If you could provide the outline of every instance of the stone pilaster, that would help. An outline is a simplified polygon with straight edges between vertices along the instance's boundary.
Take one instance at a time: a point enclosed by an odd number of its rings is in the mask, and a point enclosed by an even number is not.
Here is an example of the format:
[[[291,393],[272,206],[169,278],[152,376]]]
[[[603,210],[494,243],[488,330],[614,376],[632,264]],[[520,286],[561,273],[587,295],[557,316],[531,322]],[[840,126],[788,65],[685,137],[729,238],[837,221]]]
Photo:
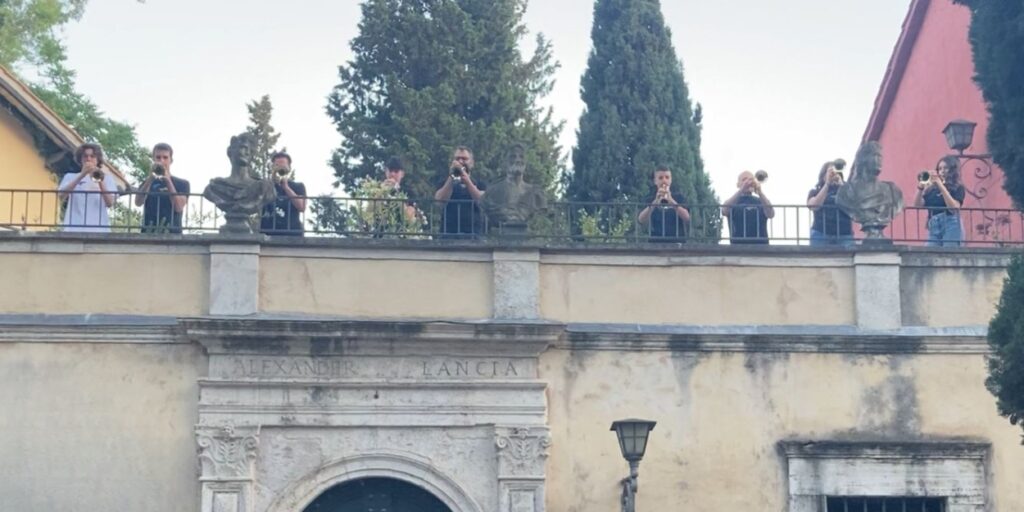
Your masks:
[[[856,253],[854,259],[856,306],[856,321],[859,328],[869,330],[884,330],[899,329],[902,325],[900,282],[901,257],[899,253],[889,252],[876,253],[875,252]]]
[[[501,512],[545,512],[545,463],[547,456],[547,449],[551,442],[548,429],[540,427],[496,427],[496,441],[498,461],[499,505],[497,509]]]
[[[493,256],[493,295],[494,319],[536,319],[540,317],[540,254],[538,250],[525,250],[521,251],[494,251]]]
[[[237,428],[232,426],[217,427],[199,426],[196,430],[197,441],[201,466],[201,512],[252,512],[253,464],[258,454],[258,427]]]
[[[259,262],[260,246],[256,244],[210,244],[209,291],[209,314],[217,316],[222,315],[239,316],[256,314],[259,310]]]

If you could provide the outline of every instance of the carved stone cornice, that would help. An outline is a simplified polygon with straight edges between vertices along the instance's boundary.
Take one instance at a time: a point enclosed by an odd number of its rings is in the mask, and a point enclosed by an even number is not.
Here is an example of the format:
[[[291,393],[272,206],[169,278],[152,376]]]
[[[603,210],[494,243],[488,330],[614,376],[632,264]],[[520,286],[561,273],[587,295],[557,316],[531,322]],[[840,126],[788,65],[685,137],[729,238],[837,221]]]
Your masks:
[[[547,429],[541,428],[515,427],[498,427],[496,431],[496,442],[499,465],[499,478],[544,478],[547,449],[552,443]]]
[[[196,426],[197,443],[200,449],[199,457],[202,467],[201,481],[235,481],[252,479],[252,465],[258,454],[258,427],[247,427],[237,428],[233,425],[217,426]]]

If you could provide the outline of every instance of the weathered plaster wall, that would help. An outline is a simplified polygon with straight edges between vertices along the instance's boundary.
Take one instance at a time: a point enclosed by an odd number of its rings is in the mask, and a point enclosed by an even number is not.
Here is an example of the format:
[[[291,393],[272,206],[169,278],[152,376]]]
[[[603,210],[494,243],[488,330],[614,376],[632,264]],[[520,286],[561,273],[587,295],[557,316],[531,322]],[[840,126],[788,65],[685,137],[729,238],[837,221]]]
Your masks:
[[[191,345],[149,345],[61,343],[37,344],[0,342],[0,511],[80,511],[119,510],[176,512],[197,509],[198,495],[196,447],[193,429],[197,419],[198,374],[205,365],[200,349]]]
[[[642,257],[609,259],[598,256],[591,258],[550,258],[541,262],[541,308],[543,317],[565,322],[629,323],[658,323],[712,325],[766,324],[781,325],[813,324],[822,325],[852,324],[855,320],[853,269],[850,262],[826,258],[813,262],[750,257],[717,262],[701,257],[680,258],[673,262],[662,258],[647,263]]]
[[[318,314],[351,317],[405,318],[489,318],[492,310],[491,262],[418,259],[402,259],[401,253],[394,253],[388,258],[349,259],[312,257],[261,257],[260,262],[260,309],[265,312]]]
[[[1020,492],[1019,478],[1024,472],[1024,449],[1019,444],[1019,430],[997,415],[992,398],[982,385],[986,374],[983,355],[871,355],[796,353],[722,353],[587,351],[551,350],[542,356],[541,377],[549,383],[549,416],[553,441],[548,462],[548,510],[571,512],[617,512],[620,479],[629,473],[609,426],[616,419],[636,417],[658,421],[640,469],[638,509],[652,509],[668,504],[683,504],[689,512],[717,512],[725,510],[786,510],[787,488],[784,457],[778,452],[777,442],[790,439],[831,440],[931,440],[964,437],[993,443],[990,492],[994,510],[1024,510],[1024,492]]]
[[[928,267],[904,268],[901,271],[903,325],[945,327],[968,325],[986,325],[995,313],[1006,273],[1003,267],[948,267],[942,268]]]
[[[117,252],[83,253],[80,246],[66,246],[68,253],[0,252],[0,279],[6,292],[0,295],[0,312],[31,314],[128,314],[170,316],[192,316],[206,313],[208,257],[196,254],[175,254],[156,251],[148,253],[123,253]]]
[[[0,155],[0,226],[7,225],[16,226],[31,223],[50,225],[54,223],[58,211],[56,197],[51,193],[42,194],[38,193],[12,193],[8,190],[55,190],[57,182],[55,176],[45,167],[45,163],[35,148],[30,133],[9,113],[0,109],[0,148],[4,148]]]

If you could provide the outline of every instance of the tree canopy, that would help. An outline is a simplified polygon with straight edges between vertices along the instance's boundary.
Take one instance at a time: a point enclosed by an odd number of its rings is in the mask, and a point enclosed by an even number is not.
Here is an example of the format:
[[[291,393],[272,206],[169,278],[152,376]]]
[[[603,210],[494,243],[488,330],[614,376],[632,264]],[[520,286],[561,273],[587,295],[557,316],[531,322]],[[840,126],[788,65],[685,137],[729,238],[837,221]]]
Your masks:
[[[640,202],[652,192],[652,174],[656,167],[666,164],[673,172],[673,187],[683,194],[689,205],[713,205],[718,202],[704,169],[700,153],[701,133],[701,109],[692,105],[681,62],[677,57],[658,0],[596,0],[592,36],[593,46],[582,82],[582,95],[586,108],[580,119],[577,142],[572,154],[573,170],[566,178],[568,200],[606,202],[619,201]],[[717,236],[718,210],[709,208],[694,217],[694,224],[702,223],[703,236]],[[610,227],[617,219],[605,219]]]
[[[550,44],[539,35],[530,58],[524,58],[519,45],[528,33],[523,22],[526,0],[368,0],[363,3],[358,36],[351,41],[354,58],[339,68],[340,82],[329,96],[327,110],[343,140],[331,158],[338,184],[352,191],[365,179],[382,179],[382,165],[392,154],[402,157],[407,167],[403,187],[414,197],[431,197],[448,169],[453,148],[462,144],[473,149],[477,166],[475,176],[495,178],[507,149],[516,141],[527,146],[527,180],[550,190],[563,164],[557,140],[562,125],[552,121],[552,111],[537,104],[551,89],[556,64],[552,59]]]
[[[264,95],[259,99],[247,104],[247,110],[249,114],[249,124],[246,129],[256,143],[251,160],[251,168],[255,178],[260,179],[268,178],[272,171],[272,165],[271,156],[279,150],[276,145],[281,136],[271,124],[273,108],[269,95]]]
[[[955,0],[969,7],[972,14],[970,34],[976,73],[975,78],[987,103],[990,116],[987,141],[994,160],[1005,172],[1004,188],[1018,208],[1024,207],[1024,50],[1024,4],[1019,0]],[[1024,424],[1024,256],[1017,254],[1010,263],[996,314],[989,324],[988,339],[994,353],[989,360],[989,376],[985,384],[997,399],[998,411],[1014,424]]]

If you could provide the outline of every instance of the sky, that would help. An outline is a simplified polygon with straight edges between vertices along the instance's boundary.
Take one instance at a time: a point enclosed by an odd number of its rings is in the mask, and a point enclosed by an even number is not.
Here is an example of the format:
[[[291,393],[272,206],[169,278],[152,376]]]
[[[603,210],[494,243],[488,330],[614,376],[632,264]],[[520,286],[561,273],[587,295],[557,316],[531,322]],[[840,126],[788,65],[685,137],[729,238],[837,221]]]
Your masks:
[[[350,40],[358,34],[359,0],[152,0],[91,0],[82,20],[64,29],[71,65],[78,73],[78,87],[111,117],[134,124],[144,146],[166,141],[175,147],[174,175],[191,180],[193,190],[201,190],[209,179],[230,173],[225,151],[230,136],[242,132],[248,123],[246,103],[269,93],[274,106],[273,123],[310,195],[341,194],[331,188],[334,177],[327,161],[342,139],[325,113],[326,97],[338,81],[337,67],[351,59]],[[770,174],[764,190],[775,205],[804,203],[822,162],[840,157],[851,160],[862,135],[911,0],[666,0],[661,5],[694,102],[702,103],[704,116],[702,155],[714,189],[723,200],[733,194],[738,172],[765,168]],[[560,64],[553,93],[543,100],[566,125],[559,140],[567,156],[572,149],[583,104],[578,91],[591,46],[593,0],[531,0],[524,20],[531,33],[541,32],[552,41],[554,57]],[[524,52],[533,49],[533,33],[523,40]]]

